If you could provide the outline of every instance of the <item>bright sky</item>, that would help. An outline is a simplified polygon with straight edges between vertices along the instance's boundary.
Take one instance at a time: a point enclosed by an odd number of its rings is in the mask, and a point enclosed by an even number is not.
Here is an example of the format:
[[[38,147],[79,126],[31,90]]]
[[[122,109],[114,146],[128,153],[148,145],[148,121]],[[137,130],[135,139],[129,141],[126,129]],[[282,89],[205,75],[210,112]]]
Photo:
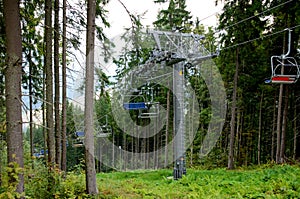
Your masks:
[[[198,17],[205,26],[215,26],[217,23],[216,13],[220,13],[223,6],[220,2],[216,8],[215,4],[215,0],[186,0],[187,10],[191,12],[191,14],[194,18]],[[147,13],[144,16],[142,22],[144,26],[148,25],[151,27],[153,21],[155,21],[159,10],[167,8],[168,3],[162,4],[155,4],[153,1],[155,0],[122,0],[122,1],[129,11],[134,14],[141,14],[145,12]],[[110,0],[110,1],[106,8],[110,12],[106,15],[108,16],[108,20],[111,24],[111,28],[105,31],[111,36],[114,36],[123,32],[124,28],[128,28],[131,24],[130,19],[126,11],[123,7],[118,0]]]

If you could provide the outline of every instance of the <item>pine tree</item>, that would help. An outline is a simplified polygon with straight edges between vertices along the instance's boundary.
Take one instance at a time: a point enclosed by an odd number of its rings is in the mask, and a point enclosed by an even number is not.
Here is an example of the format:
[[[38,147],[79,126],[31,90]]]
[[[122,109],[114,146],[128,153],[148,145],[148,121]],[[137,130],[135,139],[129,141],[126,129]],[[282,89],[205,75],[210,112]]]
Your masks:
[[[223,77],[228,84],[226,88],[231,90],[230,94],[232,97],[230,139],[228,161],[228,168],[232,169],[235,164],[233,161],[238,158],[237,154],[243,153],[236,151],[241,144],[236,142],[238,135],[241,140],[242,141],[246,142],[245,148],[244,160],[250,159],[247,147],[252,148],[246,140],[248,137],[237,134],[238,130],[239,119],[236,115],[237,113],[246,112],[242,114],[252,114],[251,106],[259,104],[259,99],[257,97],[254,105],[253,95],[248,97],[247,91],[256,92],[258,85],[266,70],[261,65],[267,61],[261,61],[262,59],[269,60],[264,52],[261,44],[256,42],[248,43],[244,43],[261,35],[264,29],[265,21],[259,17],[255,17],[255,14],[261,12],[263,7],[261,1],[242,1],[237,0],[233,1],[225,1],[224,10],[220,17],[220,24],[218,28],[223,31],[220,36],[223,49],[218,60]],[[250,120],[243,128],[250,140],[255,139],[253,132],[255,128]],[[248,18],[249,22],[244,20]],[[239,73],[238,78],[236,73]]]
[[[47,136],[48,160],[49,167],[52,168],[54,167],[55,159],[55,143],[53,117],[53,84],[52,51],[52,0],[46,0],[45,3],[45,60],[44,58],[45,63],[46,85],[46,122],[47,130],[46,128]]]
[[[4,0],[3,3],[4,18],[5,24],[6,46],[6,55],[7,53],[6,67],[4,72],[5,78],[6,111],[7,137],[7,147],[8,165],[11,167],[16,167],[24,168],[23,153],[23,144],[22,121],[21,87],[22,69],[22,42],[21,35],[20,12],[20,6],[18,0]],[[19,177],[13,176],[16,174],[12,172],[9,175],[9,183],[17,186],[16,191],[18,193],[22,193],[24,190],[24,179],[23,174],[17,173]]]
[[[160,28],[164,30],[178,30],[182,32],[187,32],[191,31],[191,27],[192,23],[191,19],[192,17],[190,11],[186,11],[186,1],[184,0],[170,0],[169,3],[168,7],[166,10],[162,10],[158,13],[157,20],[153,23],[155,27]],[[159,2],[155,1],[157,3],[165,3],[165,1],[161,2],[160,0]]]
[[[85,126],[85,152],[86,174],[86,189],[88,194],[93,195],[97,194],[98,192],[96,180],[95,162],[94,155],[94,135],[93,131],[94,123],[93,115],[94,101],[94,65],[95,29],[96,4],[95,0],[88,0],[87,5],[87,25],[86,48],[86,70],[85,85],[86,83],[85,90],[85,118],[84,122]]]

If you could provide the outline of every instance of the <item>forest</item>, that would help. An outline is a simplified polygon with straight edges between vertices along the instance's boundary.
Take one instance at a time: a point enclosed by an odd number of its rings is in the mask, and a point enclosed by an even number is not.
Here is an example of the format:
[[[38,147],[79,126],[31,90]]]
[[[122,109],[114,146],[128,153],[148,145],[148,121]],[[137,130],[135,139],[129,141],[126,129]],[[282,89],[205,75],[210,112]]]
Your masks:
[[[112,27],[107,18],[109,0],[68,1],[64,0],[0,0],[0,55],[2,59],[0,66],[0,198],[7,198],[300,198],[300,108],[297,104],[300,98],[300,64],[300,2],[296,0],[210,0],[223,7],[217,14],[217,25],[207,27],[187,9],[187,0],[148,0],[162,6],[149,28],[142,23],[145,13],[139,14],[131,11],[124,0],[116,0],[126,12],[131,25],[114,39],[104,31]],[[115,69],[114,76],[106,72]]]

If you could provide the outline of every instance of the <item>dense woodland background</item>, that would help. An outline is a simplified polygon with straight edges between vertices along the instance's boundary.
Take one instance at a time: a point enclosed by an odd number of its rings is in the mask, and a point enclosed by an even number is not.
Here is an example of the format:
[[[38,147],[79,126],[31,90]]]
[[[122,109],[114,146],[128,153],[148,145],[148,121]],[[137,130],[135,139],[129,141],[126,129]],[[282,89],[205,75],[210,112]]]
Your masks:
[[[118,58],[110,57],[112,44],[104,33],[102,28],[110,26],[106,19],[106,14],[110,10],[105,10],[106,0],[89,1],[69,2],[65,0],[46,0],[10,1],[0,0],[0,55],[2,59],[0,78],[0,185],[6,181],[16,184],[18,192],[22,193],[24,189],[24,172],[20,172],[19,168],[33,167],[38,162],[47,166],[51,172],[56,169],[60,171],[73,171],[79,168],[91,168],[86,164],[85,147],[74,147],[77,141],[76,132],[87,129],[79,129],[78,124],[86,119],[86,114],[80,107],[73,104],[71,99],[67,99],[68,83],[77,72],[73,66],[78,64],[75,52],[85,54],[87,67],[93,58],[87,56],[89,49],[82,53],[83,40],[79,37],[90,28],[91,33],[86,42],[86,46],[94,45],[92,38],[101,43],[105,58],[112,59],[118,67],[116,79],[120,79],[133,67],[144,63],[149,57],[149,49],[134,48],[127,51]],[[241,166],[256,165],[270,163],[296,163],[300,156],[299,121],[300,108],[298,104],[300,95],[299,82],[287,85],[273,84],[266,84],[265,80],[271,77],[270,57],[274,55],[281,55],[287,53],[288,35],[287,27],[292,30],[291,49],[290,55],[300,62],[299,34],[300,30],[300,2],[296,0],[270,0],[262,1],[254,0],[244,1],[234,0],[216,1],[216,4],[224,3],[224,8],[219,14],[219,22],[217,27],[204,27],[199,20],[192,20],[193,16],[186,8],[185,0],[155,0],[156,3],[168,5],[167,9],[161,10],[153,24],[154,28],[172,31],[175,27],[186,33],[191,32],[207,36],[204,45],[214,53],[218,47],[221,53],[213,59],[221,73],[227,91],[227,115],[222,134],[213,150],[204,158],[199,157],[201,143],[206,134],[211,114],[211,104],[207,88],[198,70],[186,72],[186,76],[195,90],[200,107],[200,125],[193,143],[187,151],[187,167],[203,166],[207,168],[225,167],[232,169]],[[162,87],[152,87],[154,100],[160,102],[169,113],[167,123],[162,131],[152,137],[146,139],[136,138],[124,134],[113,119],[110,95],[108,91],[115,85],[99,66],[95,65],[90,74],[97,79],[94,92],[97,96],[94,101],[95,120],[102,126],[109,125],[112,133],[109,139],[116,145],[128,151],[139,152],[155,151],[170,142],[173,136],[173,99],[171,91]],[[145,28],[141,22],[142,15],[133,15],[126,7],[126,2],[121,2],[131,19],[132,26],[128,28],[129,32]],[[174,165],[166,165],[167,154],[156,154],[154,164],[171,168]],[[113,170],[96,160],[94,164],[97,172]],[[131,111],[132,118],[136,118],[138,124],[147,126],[148,119],[137,119],[137,112]],[[29,120],[25,132],[22,131],[22,117],[27,113]],[[37,113],[43,117],[38,124],[35,118]],[[41,150],[49,152],[44,157],[39,154]],[[90,24],[94,16],[97,24]],[[88,89],[88,85],[82,85],[83,88]],[[126,168],[126,163],[119,163]],[[87,192],[94,194],[96,190]],[[131,34],[123,35],[129,38]]]

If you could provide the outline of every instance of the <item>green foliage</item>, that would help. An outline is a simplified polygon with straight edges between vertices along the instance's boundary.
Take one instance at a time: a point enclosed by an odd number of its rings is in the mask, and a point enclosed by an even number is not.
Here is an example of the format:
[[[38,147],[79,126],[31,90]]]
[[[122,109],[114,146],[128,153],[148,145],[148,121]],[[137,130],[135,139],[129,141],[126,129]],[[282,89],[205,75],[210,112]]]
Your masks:
[[[192,23],[191,19],[192,17],[190,12],[186,10],[186,4],[185,0],[170,0],[169,3],[168,8],[164,10],[161,10],[158,14],[157,20],[153,23],[157,28],[161,28],[165,30],[179,29],[181,31],[186,32],[190,32]],[[161,2],[154,1],[157,3],[166,3],[163,1],[159,1]]]
[[[67,170],[70,171],[77,171],[82,169],[83,168],[84,152],[84,147],[73,147],[73,146],[71,143],[67,148]]]
[[[56,170],[51,171],[47,168],[39,161],[34,161],[34,169],[30,168],[26,168],[25,183],[26,197],[34,199],[41,198],[75,198],[88,198],[88,196],[85,192],[85,177],[82,170],[78,173],[71,172],[66,174],[66,178],[62,177],[65,176],[60,171]]]
[[[181,179],[176,181],[168,178],[172,175],[172,171],[168,170],[150,171],[124,172],[122,173],[118,172],[114,173],[98,174],[98,180],[100,195],[101,198],[195,198],[199,199],[204,198],[262,198],[300,198],[300,170],[299,166],[293,166],[285,165],[279,166],[265,165],[262,167],[258,167],[250,169],[244,168],[234,171],[229,171],[224,169],[206,170],[194,170],[188,169],[188,174]]]
[[[20,198],[25,194],[23,193],[21,194],[15,191],[19,182],[19,175],[22,173],[23,169],[19,167],[19,165],[15,162],[10,162],[8,166],[4,168],[3,175],[1,174],[2,175],[1,182],[2,182],[0,190],[0,199],[11,199]]]
[[[102,95],[107,95],[109,94],[105,91],[110,84],[109,77],[105,74],[101,68],[95,68],[95,72],[98,80],[98,83],[96,85],[96,89],[95,87],[96,92],[100,91],[100,97],[104,96]]]
[[[293,12],[299,7],[299,3],[292,1],[283,5],[283,1],[244,1],[236,0],[234,1],[225,1],[223,12],[220,16],[219,25],[221,46],[221,52],[219,57],[215,61],[219,68],[223,78],[228,95],[228,99],[232,99],[233,87],[233,79],[235,71],[235,65],[239,62],[239,71],[237,95],[237,111],[235,143],[235,160],[237,165],[241,165],[256,164],[258,159],[257,155],[259,122],[261,121],[260,156],[260,161],[267,162],[270,158],[272,145],[275,149],[277,144],[272,143],[272,134],[274,135],[273,123],[276,123],[276,119],[272,111],[277,110],[276,104],[278,89],[277,85],[265,85],[264,80],[271,76],[270,65],[270,57],[274,55],[278,55],[282,54],[283,46],[283,39],[284,34],[273,34],[287,27],[295,27],[297,18]],[[292,128],[293,124],[289,123],[287,125],[288,137],[286,155],[292,148],[293,133]],[[221,146],[226,151],[230,117],[228,117],[225,126]],[[297,28],[292,31],[298,32],[292,37],[293,48],[292,57],[299,42],[299,29]],[[292,120],[296,119],[292,115],[292,109],[290,109],[288,115],[288,120]],[[262,97],[263,96],[261,109],[262,113],[260,121],[259,114],[260,108],[259,104]],[[263,35],[272,35],[260,40],[255,40],[255,38],[262,38]],[[296,84],[292,89],[298,89]],[[257,14],[264,12],[264,16]],[[238,60],[236,54],[238,47]],[[275,7],[274,9],[268,9]]]
[[[198,198],[268,198],[300,198],[300,169],[299,165],[277,165],[267,164],[259,167],[242,167],[234,171],[229,171],[223,168],[210,170],[192,169],[188,169],[188,174],[181,179],[175,181],[171,178],[172,174],[172,170],[143,171],[102,173],[97,175],[99,194],[96,198]],[[89,198],[85,191],[85,176],[83,170],[78,170],[78,172],[69,172],[64,179],[63,174],[56,170],[50,172],[40,161],[34,161],[34,169],[26,167],[25,174],[25,182],[26,198]],[[6,181],[0,189],[0,198],[17,198],[21,196],[15,194],[15,184],[8,184],[5,176]],[[8,170],[17,178],[17,174],[21,171],[16,164]]]
[[[43,78],[41,78],[43,75],[43,61],[42,57],[44,52],[43,51],[43,37],[40,25],[43,20],[43,16],[42,12],[43,8],[42,3],[36,0],[30,0],[32,1],[27,1],[21,6],[21,10],[22,36],[23,54],[25,61],[22,65],[23,68],[22,85],[26,92],[33,96],[33,104],[37,104],[39,102],[38,99],[41,99],[43,95],[42,90]]]
[[[44,134],[43,129],[42,127],[38,127],[38,128],[35,126],[33,126],[33,129],[32,129],[34,137],[33,139],[34,147],[35,151],[33,152],[39,152],[39,150],[44,149],[45,144],[44,141]],[[30,136],[29,127],[25,133],[24,137],[27,142],[28,140],[28,144],[30,140]]]
[[[76,132],[76,128],[75,126],[76,122],[78,122],[81,120],[76,121],[75,118],[75,113],[76,107],[74,107],[74,105],[68,101],[67,102],[67,132],[68,136],[70,136],[74,133]]]

